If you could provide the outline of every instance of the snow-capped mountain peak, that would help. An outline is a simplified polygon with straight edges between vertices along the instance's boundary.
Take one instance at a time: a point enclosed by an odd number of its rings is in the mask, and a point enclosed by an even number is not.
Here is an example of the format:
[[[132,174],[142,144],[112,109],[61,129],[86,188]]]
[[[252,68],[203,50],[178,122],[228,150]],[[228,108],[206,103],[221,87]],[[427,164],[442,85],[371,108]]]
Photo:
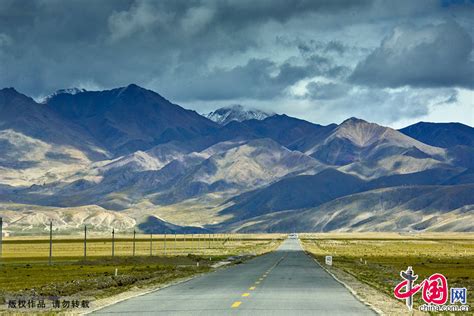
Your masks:
[[[266,118],[274,115],[276,113],[268,113],[257,109],[247,108],[241,105],[237,104],[234,105],[223,107],[204,115],[204,116],[213,121],[221,125],[225,125],[232,121],[238,121],[240,122],[253,119],[262,120]]]
[[[45,97],[41,100],[38,101],[41,103],[47,103],[49,99],[50,99],[58,95],[64,94],[68,94],[73,95],[87,91],[88,90],[74,87],[72,88],[60,89],[49,95]]]

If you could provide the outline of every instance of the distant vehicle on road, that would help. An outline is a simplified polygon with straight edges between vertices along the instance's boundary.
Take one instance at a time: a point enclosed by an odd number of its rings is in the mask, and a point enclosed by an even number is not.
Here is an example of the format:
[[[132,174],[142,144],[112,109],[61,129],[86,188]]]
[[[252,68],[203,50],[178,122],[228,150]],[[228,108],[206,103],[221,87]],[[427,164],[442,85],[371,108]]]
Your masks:
[[[291,239],[298,239],[298,234],[294,233],[290,234],[289,234],[288,238]]]

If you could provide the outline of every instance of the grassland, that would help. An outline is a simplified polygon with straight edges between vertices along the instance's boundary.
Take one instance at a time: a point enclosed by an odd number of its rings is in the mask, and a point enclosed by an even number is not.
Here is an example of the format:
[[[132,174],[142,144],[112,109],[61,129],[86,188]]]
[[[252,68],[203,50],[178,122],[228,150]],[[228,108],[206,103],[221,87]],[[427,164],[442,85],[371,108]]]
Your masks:
[[[399,274],[401,270],[406,270],[408,266],[412,266],[420,281],[435,273],[442,273],[448,278],[448,287],[466,287],[469,293],[474,292],[474,234],[433,234],[419,235],[377,234],[305,234],[301,235],[303,247],[315,257],[320,263],[324,263],[324,256],[333,255],[333,265],[334,269],[340,269],[356,278],[360,281],[373,287],[390,297],[393,298],[393,289],[401,280]],[[417,308],[421,303],[421,295],[416,295],[414,307]]]
[[[130,288],[156,286],[178,279],[212,270],[214,264],[231,256],[243,255],[237,258],[235,264],[249,256],[258,255],[273,250],[279,245],[284,235],[225,235],[175,235],[159,235],[153,236],[137,235],[135,241],[135,256],[133,256],[133,239],[128,236],[116,236],[115,241],[114,257],[111,256],[112,248],[111,238],[96,237],[87,240],[87,256],[84,260],[83,238],[67,236],[63,237],[57,236],[53,239],[53,250],[52,265],[48,265],[49,240],[44,237],[28,238],[9,238],[3,241],[3,254],[0,269],[0,303],[4,304],[7,297],[77,297],[92,300],[103,298],[129,290]],[[153,250],[150,256],[150,244]]]

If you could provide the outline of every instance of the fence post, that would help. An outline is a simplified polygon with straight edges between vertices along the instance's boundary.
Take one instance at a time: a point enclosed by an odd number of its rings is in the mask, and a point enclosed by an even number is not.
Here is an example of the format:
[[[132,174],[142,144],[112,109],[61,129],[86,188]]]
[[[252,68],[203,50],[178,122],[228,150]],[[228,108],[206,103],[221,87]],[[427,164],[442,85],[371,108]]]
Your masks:
[[[153,245],[153,235],[151,232],[150,237],[150,256],[152,256],[153,252],[152,253]]]
[[[49,256],[49,260],[48,264],[51,265],[52,263],[52,219],[50,222],[50,239]]]
[[[114,229],[113,227],[112,234],[112,258],[114,258],[114,254],[115,242],[115,234]]]
[[[132,250],[133,248],[132,252],[133,250],[133,256],[135,256],[135,245],[136,239],[135,241],[136,237],[136,232],[134,228],[133,237],[133,245]]]
[[[84,261],[88,260],[87,259],[87,225],[84,225]]]

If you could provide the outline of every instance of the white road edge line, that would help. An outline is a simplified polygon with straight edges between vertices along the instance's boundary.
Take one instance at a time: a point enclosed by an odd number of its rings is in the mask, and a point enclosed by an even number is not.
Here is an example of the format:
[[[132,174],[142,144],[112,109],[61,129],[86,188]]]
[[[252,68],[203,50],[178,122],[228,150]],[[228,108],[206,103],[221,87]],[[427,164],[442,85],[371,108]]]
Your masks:
[[[322,265],[313,257],[307,252],[304,249],[301,243],[301,240],[298,238],[301,247],[305,253],[305,254],[309,256],[327,273],[334,279],[339,283],[349,290],[349,291],[354,297],[365,305],[367,306],[379,315],[384,315],[384,313],[380,310],[364,299],[359,296],[356,291],[352,289],[352,288],[342,281],[340,280],[332,273],[326,268]]]
[[[166,288],[190,281],[207,273],[205,272],[203,273],[197,274],[180,280],[176,280],[173,282],[165,284],[156,288],[151,289],[138,294],[127,297],[122,298],[110,303],[94,308],[83,313],[80,313],[80,315],[88,315],[106,308],[124,301],[145,295],[153,293]],[[213,272],[215,271],[211,271],[211,273]],[[121,292],[124,293],[126,292]]]

